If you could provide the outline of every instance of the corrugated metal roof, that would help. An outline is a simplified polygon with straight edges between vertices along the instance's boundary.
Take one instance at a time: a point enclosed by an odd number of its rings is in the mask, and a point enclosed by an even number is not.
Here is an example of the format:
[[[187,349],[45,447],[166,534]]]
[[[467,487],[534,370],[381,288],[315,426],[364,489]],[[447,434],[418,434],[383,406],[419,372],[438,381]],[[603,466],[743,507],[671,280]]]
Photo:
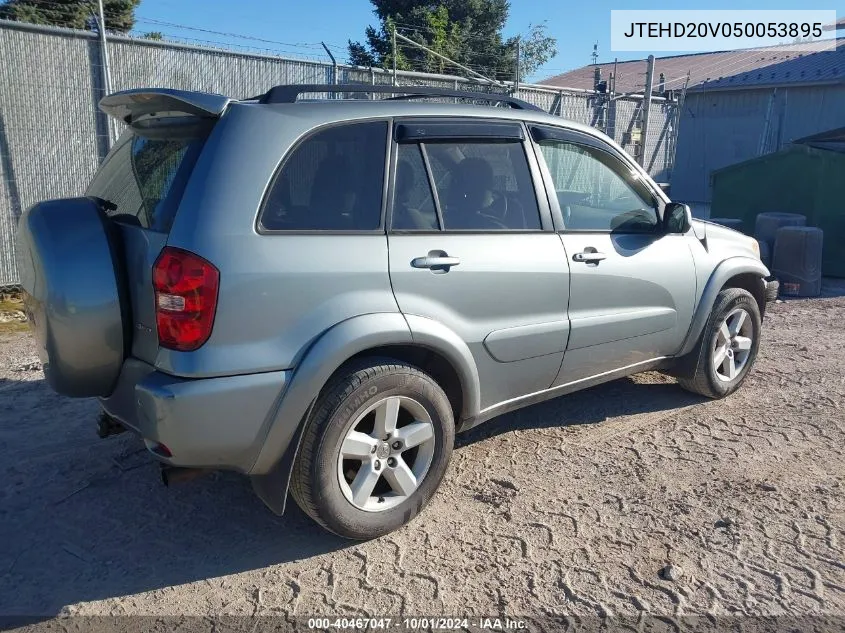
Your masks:
[[[734,89],[822,83],[845,83],[845,38],[837,38],[835,51],[820,51],[820,42],[767,48],[695,54],[655,58],[654,90],[659,90],[659,76],[663,74],[667,91],[682,87],[688,72],[690,76],[689,90]],[[594,74],[597,67],[601,70],[602,79],[608,79],[613,72],[614,63],[587,66],[538,82],[544,85],[592,90],[594,86]],[[618,62],[616,88],[617,93],[642,91],[645,81],[647,60]]]
[[[835,129],[808,136],[794,140],[792,143],[798,145],[804,145],[828,151],[834,151],[840,153],[845,153],[845,127],[841,127]]]
[[[802,144],[816,142],[829,142],[833,141],[840,142],[845,142],[845,127],[841,127],[835,129],[829,130],[794,140],[793,143]]]

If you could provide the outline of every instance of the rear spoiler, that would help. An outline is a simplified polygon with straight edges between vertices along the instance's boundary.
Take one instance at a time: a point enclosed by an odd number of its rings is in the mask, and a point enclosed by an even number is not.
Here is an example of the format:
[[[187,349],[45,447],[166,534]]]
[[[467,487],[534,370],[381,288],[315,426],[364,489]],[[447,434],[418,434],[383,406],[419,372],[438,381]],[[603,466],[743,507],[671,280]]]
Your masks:
[[[228,97],[216,94],[170,89],[146,88],[122,91],[105,96],[99,101],[99,108],[109,116],[130,124],[141,116],[157,112],[177,112],[207,118],[219,118],[233,100]]]

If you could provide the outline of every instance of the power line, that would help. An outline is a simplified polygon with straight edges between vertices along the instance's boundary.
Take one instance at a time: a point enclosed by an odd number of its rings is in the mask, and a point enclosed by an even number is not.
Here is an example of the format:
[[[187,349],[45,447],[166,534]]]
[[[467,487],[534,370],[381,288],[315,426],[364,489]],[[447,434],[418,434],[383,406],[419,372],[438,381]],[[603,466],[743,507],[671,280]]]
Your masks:
[[[202,44],[214,48],[215,52],[236,54],[241,53],[253,53],[276,57],[282,60],[286,59],[324,64],[328,63],[325,57],[310,56],[300,53],[292,53],[276,49],[254,46],[241,45],[212,39],[190,37],[172,33],[161,33],[165,43]],[[144,37],[140,36],[133,39],[144,40]]]
[[[224,36],[239,39],[279,45],[284,47],[301,48],[322,48],[321,44],[304,42],[292,43],[278,41],[237,33],[220,31],[198,27],[190,26],[151,18],[141,17],[137,17],[137,21],[175,28]]]
[[[410,31],[420,33],[423,31],[436,34],[440,32],[436,29],[420,25],[414,25],[403,23],[394,23],[398,30],[403,31]],[[467,35],[462,31],[458,31],[458,37],[465,41],[491,41],[490,36],[476,35]],[[506,41],[503,37],[502,39],[502,44]]]
[[[493,72],[497,70],[496,66],[492,67],[484,66],[480,64],[473,64],[465,61],[449,60],[449,62],[442,62],[449,64],[451,61],[451,65],[457,65],[459,64],[474,70],[488,72]],[[414,50],[411,44],[404,43],[400,45],[406,48],[407,51],[409,49]],[[419,56],[428,56],[428,53],[422,52]]]

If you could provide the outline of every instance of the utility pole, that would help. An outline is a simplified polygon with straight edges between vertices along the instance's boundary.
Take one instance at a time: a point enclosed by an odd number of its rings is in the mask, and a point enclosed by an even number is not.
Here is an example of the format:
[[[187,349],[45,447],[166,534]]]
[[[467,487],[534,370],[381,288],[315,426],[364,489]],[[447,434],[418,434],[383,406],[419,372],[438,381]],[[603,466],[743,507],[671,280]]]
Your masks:
[[[325,51],[331,60],[333,66],[332,83],[336,85],[339,83],[338,78],[338,65],[336,59],[327,46],[322,40],[321,43]],[[337,99],[338,97],[337,93],[333,93],[333,98]]]
[[[671,142],[671,150],[667,162],[670,179],[674,169],[677,146],[677,141],[679,130],[679,124],[684,106],[685,98],[690,79],[690,72],[689,70],[684,83],[680,95],[676,104],[673,120],[673,126]]]
[[[514,93],[517,93],[519,91],[520,77],[520,37],[517,37],[516,42],[516,65],[515,72]]]
[[[612,75],[609,81],[608,89],[606,95],[606,133],[612,138],[616,138],[616,131],[615,127],[616,121],[616,117],[618,105],[616,101],[616,89],[618,69],[618,58],[615,58],[613,68]]]
[[[393,86],[397,86],[397,40],[396,27],[394,23],[392,30],[392,53],[393,71],[393,75],[392,80]]]
[[[641,147],[638,158],[641,166],[645,165],[645,156],[647,144],[647,137],[649,122],[649,114],[651,105],[655,60],[654,55],[649,55],[647,63],[647,69],[642,112],[641,141],[640,145]]]
[[[618,57],[614,59],[613,74],[609,91],[611,98],[615,97],[616,93],[617,70],[618,64]]]
[[[420,49],[428,53],[437,58],[447,62],[466,72],[470,76],[482,80],[487,84],[496,86],[505,90],[507,85],[497,80],[491,79],[447,57],[400,34],[396,34],[394,30],[394,38],[407,44]]]
[[[103,5],[103,0],[98,0],[98,24],[100,51],[103,69],[103,89],[106,96],[112,92],[108,51],[107,45],[106,28]],[[113,140],[111,118],[107,117],[108,146],[111,147]]]

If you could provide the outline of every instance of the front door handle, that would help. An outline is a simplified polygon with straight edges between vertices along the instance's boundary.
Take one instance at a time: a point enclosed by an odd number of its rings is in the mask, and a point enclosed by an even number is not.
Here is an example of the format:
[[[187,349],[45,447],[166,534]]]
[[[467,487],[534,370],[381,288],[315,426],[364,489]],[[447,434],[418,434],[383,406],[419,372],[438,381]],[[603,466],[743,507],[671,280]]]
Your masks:
[[[436,271],[448,272],[452,266],[456,266],[460,264],[460,259],[456,257],[451,257],[444,251],[430,251],[427,256],[414,258],[411,263],[413,268],[428,269]]]
[[[573,260],[577,262],[592,263],[596,263],[603,260],[608,257],[603,253],[598,252],[594,250],[585,250],[585,251],[573,254]]]

